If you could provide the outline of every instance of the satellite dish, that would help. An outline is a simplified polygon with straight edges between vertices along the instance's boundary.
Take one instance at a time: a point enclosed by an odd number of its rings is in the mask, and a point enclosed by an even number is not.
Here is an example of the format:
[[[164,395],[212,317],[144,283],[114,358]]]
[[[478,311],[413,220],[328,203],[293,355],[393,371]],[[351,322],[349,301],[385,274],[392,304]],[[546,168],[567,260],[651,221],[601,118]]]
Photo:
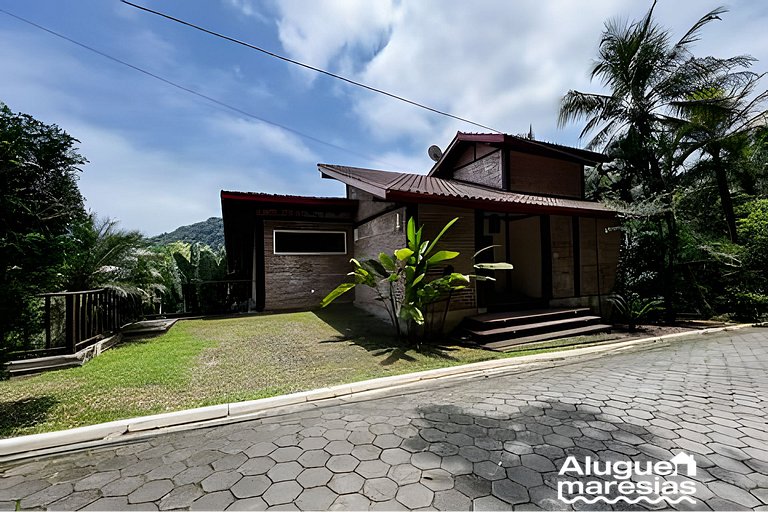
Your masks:
[[[431,159],[436,162],[442,157],[443,153],[441,149],[437,145],[433,145],[428,148],[428,154]]]

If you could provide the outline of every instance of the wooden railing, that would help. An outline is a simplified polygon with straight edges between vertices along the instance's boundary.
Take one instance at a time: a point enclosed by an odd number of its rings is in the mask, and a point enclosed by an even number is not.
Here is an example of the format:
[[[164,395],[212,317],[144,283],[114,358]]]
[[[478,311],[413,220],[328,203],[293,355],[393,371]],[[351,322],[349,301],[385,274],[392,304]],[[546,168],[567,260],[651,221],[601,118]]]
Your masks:
[[[72,354],[119,330],[123,326],[140,318],[141,314],[141,304],[139,300],[128,296],[124,296],[112,289],[103,288],[94,290],[48,293],[39,295],[43,300],[43,316],[44,348],[22,351],[19,355],[25,358],[51,355]]]

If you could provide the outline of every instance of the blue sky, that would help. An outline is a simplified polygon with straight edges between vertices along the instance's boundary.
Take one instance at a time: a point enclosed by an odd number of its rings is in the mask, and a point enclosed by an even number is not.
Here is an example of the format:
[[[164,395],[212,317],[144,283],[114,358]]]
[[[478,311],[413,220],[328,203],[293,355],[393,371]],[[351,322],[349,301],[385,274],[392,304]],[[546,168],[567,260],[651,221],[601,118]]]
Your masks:
[[[0,0],[0,7],[113,56],[267,120],[352,151],[347,152],[309,140],[275,126],[227,110],[106,59],[0,13],[0,99],[11,108],[57,124],[81,141],[80,152],[89,159],[79,182],[90,209],[151,235],[220,214],[219,189],[330,196],[344,194],[341,184],[320,178],[315,165],[322,162],[425,173],[431,165],[425,151],[431,143],[445,147],[456,131],[480,131],[476,128],[355,88],[109,0]],[[638,18],[651,3],[632,0],[591,0],[408,1],[298,0],[283,1],[217,0],[135,0],[140,3],[262,47],[510,133],[525,133],[531,123],[538,139],[580,146],[577,127],[560,130],[555,125],[559,98],[569,89],[599,90],[599,84],[590,84],[586,71],[596,53],[602,23],[610,17]],[[728,56],[747,53],[759,58],[754,71],[768,71],[768,2],[739,0],[725,4],[731,12],[706,28],[696,54]],[[658,19],[679,34],[718,2],[660,0]]]

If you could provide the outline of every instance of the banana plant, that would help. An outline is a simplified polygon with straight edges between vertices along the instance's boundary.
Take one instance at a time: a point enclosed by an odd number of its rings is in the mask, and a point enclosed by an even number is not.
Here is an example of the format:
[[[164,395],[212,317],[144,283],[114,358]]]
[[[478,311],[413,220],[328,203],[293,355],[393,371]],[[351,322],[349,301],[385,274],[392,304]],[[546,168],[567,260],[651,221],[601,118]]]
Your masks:
[[[433,240],[423,240],[423,226],[416,230],[414,218],[408,220],[406,230],[406,246],[394,251],[391,255],[383,252],[379,254],[378,259],[350,260],[355,269],[348,274],[354,281],[340,284],[321,301],[321,307],[325,307],[337,298],[358,285],[368,286],[377,292],[377,299],[383,303],[398,336],[401,337],[404,324],[409,335],[414,335],[415,326],[424,326],[426,308],[437,301],[469,286],[471,278],[493,279],[485,276],[477,276],[455,272],[447,272],[443,276],[433,279],[427,279],[430,269],[456,258],[460,253],[456,251],[444,250],[436,250],[438,242],[453,225],[458,221],[458,217],[448,222]],[[498,270],[511,269],[513,265],[506,263],[487,263],[474,265],[477,269]]]

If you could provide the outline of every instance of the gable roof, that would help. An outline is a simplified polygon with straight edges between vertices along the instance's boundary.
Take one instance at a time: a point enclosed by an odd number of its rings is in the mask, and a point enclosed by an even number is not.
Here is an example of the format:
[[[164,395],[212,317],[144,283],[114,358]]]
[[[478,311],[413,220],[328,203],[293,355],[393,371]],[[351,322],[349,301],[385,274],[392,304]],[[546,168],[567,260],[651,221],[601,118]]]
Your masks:
[[[499,190],[475,184],[425,175],[324,164],[318,164],[318,169],[324,177],[329,177],[370,193],[378,198],[393,201],[429,202],[471,208],[478,208],[492,211],[540,214],[587,214],[591,216],[611,217],[615,216],[615,211],[599,203],[590,201],[528,194]]]
[[[445,150],[442,155],[429,172],[430,176],[441,173],[447,164],[458,155],[457,149],[461,146],[470,143],[484,143],[495,146],[508,148],[527,153],[537,154],[554,158],[571,161],[585,165],[592,165],[610,160],[604,154],[547,142],[539,141],[513,135],[497,133],[474,133],[458,132],[454,138]]]

